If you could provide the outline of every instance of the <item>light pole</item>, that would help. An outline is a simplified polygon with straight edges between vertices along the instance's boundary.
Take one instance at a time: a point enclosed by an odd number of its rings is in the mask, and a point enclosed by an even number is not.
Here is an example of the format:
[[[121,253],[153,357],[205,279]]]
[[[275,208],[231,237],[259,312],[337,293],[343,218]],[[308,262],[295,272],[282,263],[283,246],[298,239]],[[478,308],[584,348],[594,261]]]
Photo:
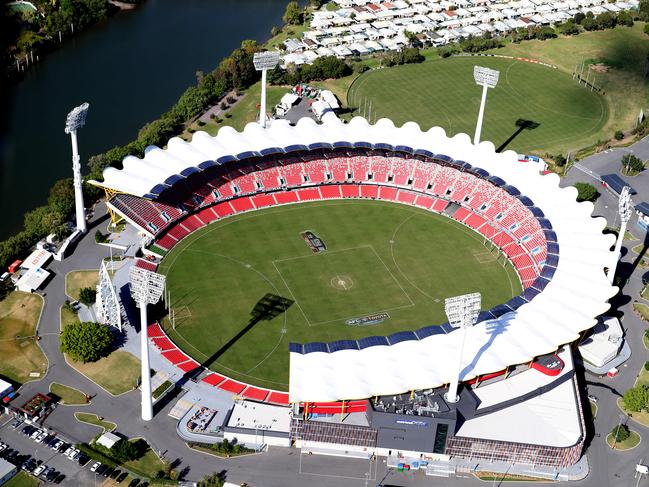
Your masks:
[[[482,95],[478,118],[473,142],[475,145],[479,144],[480,140],[482,126],[488,88],[493,88],[497,85],[499,77],[499,71],[484,67],[478,66],[474,66],[474,72],[473,74],[475,83],[483,87]]]
[[[611,264],[609,267],[608,276],[609,280],[613,285],[617,265],[621,255],[621,248],[626,230],[627,225],[631,217],[632,209],[632,201],[629,187],[625,186],[620,194],[618,204],[618,213],[620,217],[621,224],[614,250]]]
[[[267,128],[266,111],[266,85],[267,71],[276,67],[279,62],[279,51],[267,51],[265,52],[258,52],[253,54],[253,63],[256,70],[262,72],[261,89],[260,113],[259,122],[263,128]]]
[[[165,283],[165,276],[154,272],[148,271],[139,267],[131,267],[129,278],[131,295],[140,309],[141,343],[141,416],[144,421],[149,421],[153,418],[149,356],[148,333],[147,304],[157,304],[164,291]]]
[[[445,312],[449,320],[449,324],[455,328],[460,328],[461,337],[459,347],[457,354],[457,364],[454,378],[450,383],[448,392],[445,396],[446,400],[451,403],[456,403],[459,399],[458,390],[461,370],[462,366],[463,350],[468,329],[472,327],[477,320],[481,306],[481,293],[472,293],[454,297],[446,298],[445,303]]]
[[[87,231],[82,186],[80,159],[78,151],[77,136],[77,130],[84,126],[89,104],[86,102],[81,105],[76,107],[68,113],[66,120],[65,133],[70,134],[71,138],[72,150],[73,176],[75,195],[76,217],[76,229],[84,233]]]
[[[616,432],[614,436],[614,443],[612,448],[615,449],[616,445],[618,440],[617,440],[619,433],[619,431],[622,425],[622,423],[625,419],[627,417],[623,414],[619,414],[619,423],[617,429],[616,427]]]

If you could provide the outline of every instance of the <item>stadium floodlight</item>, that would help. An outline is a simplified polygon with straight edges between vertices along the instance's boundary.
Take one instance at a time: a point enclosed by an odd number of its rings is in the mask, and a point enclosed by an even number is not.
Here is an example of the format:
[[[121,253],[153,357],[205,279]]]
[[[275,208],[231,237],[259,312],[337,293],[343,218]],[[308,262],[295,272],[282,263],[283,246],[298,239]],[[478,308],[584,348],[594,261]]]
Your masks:
[[[133,266],[130,270],[129,278],[131,295],[140,309],[141,363],[141,416],[143,420],[147,421],[151,420],[153,416],[149,354],[148,333],[147,305],[158,303],[163,293],[165,286],[165,276],[139,267]]]
[[[73,176],[75,195],[76,217],[76,229],[85,233],[87,230],[83,197],[80,158],[78,151],[77,135],[77,131],[85,125],[86,116],[89,108],[89,103],[85,102],[68,113],[66,118],[65,133],[70,134],[72,147]]]
[[[481,293],[472,293],[459,296],[447,298],[445,301],[445,312],[449,320],[449,324],[455,328],[460,328],[461,337],[457,357],[457,365],[454,371],[455,375],[449,386],[449,390],[445,397],[448,402],[454,403],[459,400],[458,390],[461,370],[463,361],[463,349],[468,329],[472,327],[476,322],[481,308]]]
[[[276,67],[279,62],[279,51],[267,51],[265,52],[258,52],[253,54],[253,63],[256,70],[262,72],[261,89],[260,112],[259,120],[262,127],[266,128],[267,124],[266,115],[266,85],[267,71]]]
[[[99,272],[99,282],[97,286],[97,315],[100,322],[117,328],[122,332],[122,319],[120,303],[116,292],[115,287],[112,283],[105,261],[103,261]]]
[[[499,78],[499,71],[484,67],[478,66],[474,66],[474,72],[473,74],[475,83],[483,87],[482,95],[478,118],[473,142],[477,145],[480,141],[481,132],[488,88],[493,88],[497,85]]]
[[[626,231],[627,225],[631,217],[633,204],[631,198],[630,187],[626,186],[621,191],[618,202],[618,213],[620,217],[621,224],[614,250],[611,264],[609,267],[608,274],[609,280],[613,285],[616,270],[618,262],[621,256],[621,249]]]

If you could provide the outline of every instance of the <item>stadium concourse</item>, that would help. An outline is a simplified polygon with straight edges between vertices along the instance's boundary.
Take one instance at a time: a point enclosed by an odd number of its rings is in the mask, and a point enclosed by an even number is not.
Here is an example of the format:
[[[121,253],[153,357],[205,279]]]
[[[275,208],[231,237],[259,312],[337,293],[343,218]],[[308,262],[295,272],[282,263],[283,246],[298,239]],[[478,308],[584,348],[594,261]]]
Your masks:
[[[591,218],[593,204],[576,202],[576,188],[559,189],[557,175],[542,175],[530,165],[518,162],[515,152],[496,153],[488,141],[475,146],[464,133],[449,139],[440,127],[424,132],[412,122],[398,128],[385,118],[372,125],[358,117],[345,124],[332,113],[324,116],[321,125],[304,118],[294,126],[276,120],[267,130],[252,122],[240,133],[226,126],[214,137],[198,131],[190,144],[174,137],[165,149],[148,147],[142,160],[127,156],[122,169],[106,168],[103,181],[93,181],[109,193],[108,208],[140,230],[148,255],[162,254],[195,230],[228,216],[270,206],[323,199],[356,198],[386,200],[424,208],[456,220],[477,232],[517,268],[524,291],[507,302],[481,312],[477,324],[469,330],[462,357],[461,379],[465,384],[458,403],[445,402],[443,392],[455,373],[461,335],[445,324],[378,337],[322,343],[290,344],[289,415],[293,415],[288,436],[293,445],[324,451],[354,451],[361,455],[383,454],[397,463],[423,460],[434,475],[456,460],[486,459],[530,466],[546,476],[558,475],[579,461],[585,437],[582,410],[569,346],[609,308],[608,300],[617,292],[603,271],[609,265],[614,236],[601,234],[607,222],[602,218]],[[235,393],[259,389],[207,371],[206,382],[216,386],[235,383]],[[537,436],[529,427],[541,421],[555,432]],[[270,401],[274,391],[265,390],[250,399]],[[201,366],[178,350],[182,365]],[[162,335],[165,346],[178,348]],[[339,412],[342,420],[331,420]]]

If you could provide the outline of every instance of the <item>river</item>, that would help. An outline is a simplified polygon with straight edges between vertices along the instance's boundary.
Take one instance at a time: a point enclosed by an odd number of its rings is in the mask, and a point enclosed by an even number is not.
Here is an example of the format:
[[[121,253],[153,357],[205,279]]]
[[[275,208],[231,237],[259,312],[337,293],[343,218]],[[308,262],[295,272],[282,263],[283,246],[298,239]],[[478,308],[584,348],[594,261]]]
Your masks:
[[[82,161],[113,146],[126,143],[135,137],[139,128],[168,109],[185,89],[196,81],[196,70],[211,70],[244,39],[267,40],[273,25],[279,26],[287,0],[147,0],[145,4],[132,11],[122,12],[76,37],[28,71],[24,79],[13,88],[8,116],[9,128],[0,158],[0,239],[20,229],[25,212],[46,202],[49,189],[55,180],[71,176],[71,152],[69,138],[64,132],[65,117],[69,110],[85,101],[91,103],[86,125],[78,134]]]

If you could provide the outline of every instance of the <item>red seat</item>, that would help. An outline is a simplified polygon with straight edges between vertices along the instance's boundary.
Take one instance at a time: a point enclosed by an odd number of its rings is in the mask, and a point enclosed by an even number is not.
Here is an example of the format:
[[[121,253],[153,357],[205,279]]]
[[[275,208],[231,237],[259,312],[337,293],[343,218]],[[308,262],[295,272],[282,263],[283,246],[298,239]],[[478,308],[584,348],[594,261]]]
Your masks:
[[[259,401],[264,401],[269,394],[269,390],[260,389],[252,386],[248,386],[242,393],[243,397],[254,400]]]
[[[202,381],[207,383],[213,386],[216,386],[223,382],[223,381],[227,379],[223,376],[217,373],[212,373],[202,379]]]
[[[340,187],[337,185],[326,185],[320,187],[321,194],[324,199],[337,198],[341,197]]]
[[[343,185],[342,188],[342,193],[343,197],[348,198],[358,198],[359,196],[359,186],[357,185]]]
[[[227,379],[218,386],[218,387],[223,390],[230,392],[234,394],[239,394],[246,388],[246,384],[241,383],[231,379]]]
[[[269,396],[267,400],[268,402],[276,404],[284,405],[288,405],[289,403],[289,395],[286,393],[274,391],[272,391]]]

